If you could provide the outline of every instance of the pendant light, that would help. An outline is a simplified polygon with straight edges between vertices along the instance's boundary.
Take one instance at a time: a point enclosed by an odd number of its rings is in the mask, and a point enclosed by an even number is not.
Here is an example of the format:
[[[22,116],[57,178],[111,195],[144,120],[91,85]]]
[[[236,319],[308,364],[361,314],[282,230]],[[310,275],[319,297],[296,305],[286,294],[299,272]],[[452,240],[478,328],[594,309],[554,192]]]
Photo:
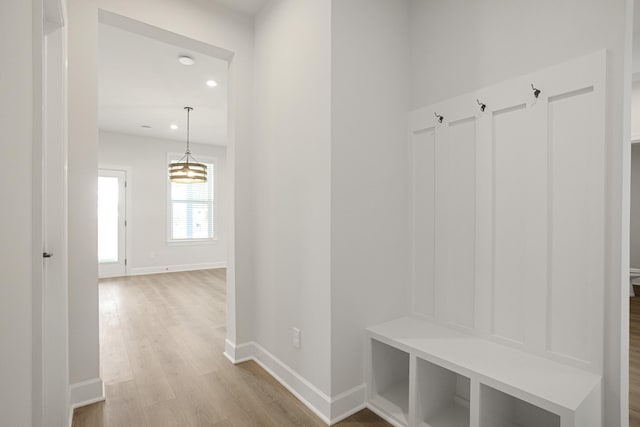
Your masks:
[[[207,165],[196,161],[191,154],[190,150],[189,131],[189,122],[190,112],[194,109],[191,107],[183,107],[187,112],[187,142],[185,154],[179,161],[168,165],[169,171],[169,178],[172,183],[182,183],[186,184],[203,183],[207,182]]]

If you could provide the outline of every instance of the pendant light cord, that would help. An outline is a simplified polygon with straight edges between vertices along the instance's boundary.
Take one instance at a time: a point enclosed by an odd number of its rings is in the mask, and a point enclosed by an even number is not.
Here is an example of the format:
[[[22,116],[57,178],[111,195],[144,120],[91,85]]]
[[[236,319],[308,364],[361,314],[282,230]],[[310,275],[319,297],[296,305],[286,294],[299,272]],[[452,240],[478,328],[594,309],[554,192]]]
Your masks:
[[[187,110],[187,149],[185,155],[186,153],[186,162],[189,163],[190,149],[190,111],[194,108],[190,107],[184,107],[185,110]]]

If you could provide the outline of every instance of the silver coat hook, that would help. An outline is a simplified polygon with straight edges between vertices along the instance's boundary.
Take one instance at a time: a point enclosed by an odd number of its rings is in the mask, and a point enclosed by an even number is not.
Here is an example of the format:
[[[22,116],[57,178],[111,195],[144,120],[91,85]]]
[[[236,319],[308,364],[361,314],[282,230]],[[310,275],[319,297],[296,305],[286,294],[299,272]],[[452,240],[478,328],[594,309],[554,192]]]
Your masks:
[[[477,99],[477,103],[480,107],[480,109],[483,113],[484,112],[486,108],[486,104],[482,103]]]
[[[535,87],[534,86],[532,82],[531,87],[534,93],[535,98],[539,98],[539,96],[541,92],[541,90],[540,90]]]
[[[434,112],[434,114],[437,119],[439,123],[443,123],[444,117]]]

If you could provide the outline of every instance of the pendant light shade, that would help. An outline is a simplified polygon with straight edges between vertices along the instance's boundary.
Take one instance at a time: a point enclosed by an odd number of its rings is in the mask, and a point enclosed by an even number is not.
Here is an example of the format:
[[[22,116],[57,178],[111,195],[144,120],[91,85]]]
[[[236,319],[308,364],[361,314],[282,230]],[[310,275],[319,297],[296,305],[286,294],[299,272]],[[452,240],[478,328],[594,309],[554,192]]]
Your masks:
[[[185,154],[179,161],[168,165],[169,171],[169,178],[172,183],[182,183],[186,184],[203,183],[207,182],[207,165],[196,161],[191,154],[189,137],[190,125],[189,121],[190,113],[193,109],[192,107],[183,107],[187,112],[187,145]]]
[[[197,183],[207,183],[207,165],[191,161],[186,161],[182,162],[173,163],[169,165],[169,173],[170,181],[176,183],[184,183],[188,184]],[[189,158],[193,160],[193,156]]]

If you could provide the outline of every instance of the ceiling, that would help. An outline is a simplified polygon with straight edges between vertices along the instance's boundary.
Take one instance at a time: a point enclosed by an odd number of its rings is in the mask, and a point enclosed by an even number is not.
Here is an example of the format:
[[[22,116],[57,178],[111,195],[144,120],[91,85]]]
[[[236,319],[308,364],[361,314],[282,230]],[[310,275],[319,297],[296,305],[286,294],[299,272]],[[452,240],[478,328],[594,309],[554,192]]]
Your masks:
[[[186,141],[186,117],[185,106],[193,107],[191,114],[190,138],[192,142],[225,146],[227,142],[227,111],[228,65],[225,61],[136,34],[105,24],[99,25],[99,126],[101,130],[181,141]],[[185,66],[177,62],[180,55],[188,55],[195,60],[195,65]],[[206,80],[214,80],[219,84],[212,88],[206,85]],[[245,0],[237,3],[254,3],[258,0]],[[177,131],[170,128],[171,124],[178,125]]]
[[[214,3],[223,5],[231,9],[247,14],[253,15],[257,13],[269,0],[213,0]]]

